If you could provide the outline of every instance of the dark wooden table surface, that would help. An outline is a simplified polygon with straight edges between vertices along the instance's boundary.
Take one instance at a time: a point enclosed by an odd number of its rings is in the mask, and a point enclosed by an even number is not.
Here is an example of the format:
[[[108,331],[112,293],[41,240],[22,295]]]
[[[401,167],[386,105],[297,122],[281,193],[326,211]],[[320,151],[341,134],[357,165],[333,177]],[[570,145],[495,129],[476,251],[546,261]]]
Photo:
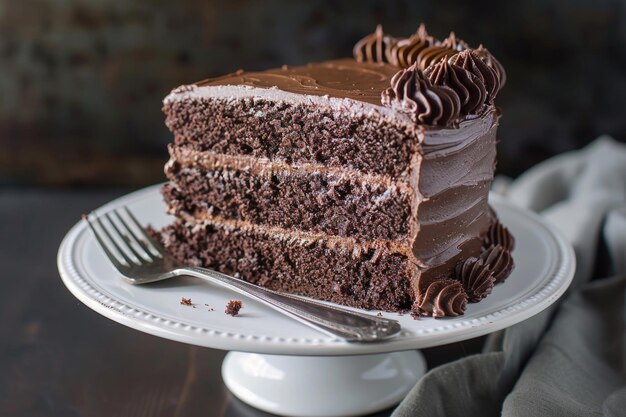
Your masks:
[[[61,240],[80,215],[124,193],[129,190],[99,191],[61,191],[0,189],[0,416],[134,416],[268,416],[235,399],[225,387],[220,374],[221,363],[226,352],[182,344],[135,331],[101,316],[83,305],[66,290],[59,277],[56,265],[56,253]],[[430,367],[479,351],[484,340],[480,338],[423,351]],[[376,415],[388,416],[391,409]]]

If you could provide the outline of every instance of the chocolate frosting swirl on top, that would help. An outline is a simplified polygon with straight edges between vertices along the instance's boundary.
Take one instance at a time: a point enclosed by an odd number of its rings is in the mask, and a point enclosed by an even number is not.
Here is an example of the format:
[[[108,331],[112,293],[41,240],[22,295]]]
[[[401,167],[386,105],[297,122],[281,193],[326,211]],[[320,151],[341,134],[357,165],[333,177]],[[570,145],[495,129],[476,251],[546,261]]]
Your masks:
[[[457,38],[454,32],[450,32],[449,36],[441,42],[441,45],[457,51],[461,51],[470,48],[468,44],[463,39]]]
[[[506,82],[506,74],[503,67],[483,45],[474,50],[453,32],[445,39],[440,41],[427,33],[425,26],[421,24],[416,32],[408,38],[396,38],[384,34],[381,24],[377,26],[376,31],[357,42],[353,50],[355,59],[361,63],[387,63],[402,69],[391,79],[391,87],[382,92],[381,98],[382,104],[410,114],[416,123],[440,126],[452,126],[462,116],[481,113],[485,106],[492,105],[496,95]]]
[[[495,70],[484,62],[477,54],[474,50],[469,49],[460,52],[450,59],[450,63],[459,66],[477,76],[483,83],[487,92],[487,103],[492,104],[496,95],[499,90],[499,80]]]
[[[436,40],[426,32],[425,25],[422,23],[415,34],[408,38],[397,39],[388,45],[386,52],[387,61],[393,65],[403,68],[407,68],[413,64],[417,59],[418,54],[424,49],[436,43]]]
[[[467,303],[468,297],[459,281],[451,279],[442,279],[430,283],[424,292],[414,304],[413,309],[422,315],[431,315],[436,318],[447,316],[458,316],[464,313]]]
[[[383,63],[388,62],[386,55],[387,46],[394,42],[393,38],[384,34],[382,25],[377,25],[375,32],[366,36],[356,43],[353,49],[353,55],[357,62],[368,62]]]
[[[441,42],[436,42],[431,46],[422,50],[417,58],[418,65],[420,69],[425,70],[430,66],[435,64],[444,58],[450,58],[459,52],[469,48],[469,45],[464,41],[456,37],[455,33],[451,32],[448,38],[445,39]]]
[[[440,43],[428,47],[422,50],[418,55],[416,61],[417,65],[419,69],[424,70],[431,65],[439,61],[444,58],[449,58],[455,55],[458,51]]]
[[[475,51],[480,58],[488,65],[494,69],[498,77],[499,83],[499,90],[505,85],[506,81],[506,73],[501,63],[481,44]]]
[[[451,89],[445,86],[433,86],[414,63],[414,65],[395,74],[391,80],[391,87],[382,92],[381,101],[383,105],[409,114],[416,123],[445,126],[450,124],[459,117],[461,105],[458,95]]]
[[[424,71],[424,75],[428,78],[433,85],[450,87],[459,97],[461,105],[461,114],[475,114],[484,105],[487,95],[483,82],[477,77],[465,69],[453,64],[450,64],[446,58],[442,58],[437,64],[430,66]]]

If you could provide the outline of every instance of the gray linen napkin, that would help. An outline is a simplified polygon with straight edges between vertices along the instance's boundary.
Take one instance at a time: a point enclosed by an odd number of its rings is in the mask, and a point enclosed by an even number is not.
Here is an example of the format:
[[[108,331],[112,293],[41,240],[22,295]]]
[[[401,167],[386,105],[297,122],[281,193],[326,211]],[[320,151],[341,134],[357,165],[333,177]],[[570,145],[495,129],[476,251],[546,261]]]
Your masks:
[[[577,259],[577,270],[572,285],[561,301],[531,319],[489,336],[483,353],[467,357],[433,369],[420,380],[394,412],[392,417],[419,416],[626,416],[626,312],[624,303],[626,288],[626,147],[607,137],[601,137],[584,149],[558,156],[536,166],[516,180],[506,191],[506,197],[512,202],[540,213],[561,231],[574,247]]]

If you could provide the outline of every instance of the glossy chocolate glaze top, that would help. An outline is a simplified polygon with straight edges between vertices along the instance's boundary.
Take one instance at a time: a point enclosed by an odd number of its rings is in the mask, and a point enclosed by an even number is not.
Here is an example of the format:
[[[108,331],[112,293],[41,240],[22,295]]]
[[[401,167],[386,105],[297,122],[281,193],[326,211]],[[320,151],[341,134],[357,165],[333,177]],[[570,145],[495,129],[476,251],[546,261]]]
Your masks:
[[[391,78],[398,71],[397,67],[388,64],[374,63],[360,63],[352,59],[340,59],[319,63],[312,63],[304,66],[292,67],[284,66],[280,68],[257,72],[238,71],[221,77],[206,79],[195,84],[200,87],[229,85],[238,86],[246,86],[262,88],[272,88],[291,93],[320,96],[328,96],[338,98],[347,98],[375,105],[381,105],[381,93],[389,86]]]

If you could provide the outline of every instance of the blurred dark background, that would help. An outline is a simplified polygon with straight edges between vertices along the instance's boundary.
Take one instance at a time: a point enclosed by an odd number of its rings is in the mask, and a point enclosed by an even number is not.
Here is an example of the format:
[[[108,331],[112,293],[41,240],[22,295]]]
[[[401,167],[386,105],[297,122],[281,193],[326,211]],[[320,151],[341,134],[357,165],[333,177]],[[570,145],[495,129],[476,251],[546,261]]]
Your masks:
[[[374,29],[379,21],[393,35],[410,35],[423,20],[432,34],[444,38],[451,29],[473,46],[483,42],[508,70],[508,82],[498,101],[503,113],[499,135],[499,172],[514,176],[551,155],[580,147],[604,132],[626,142],[626,6],[623,1],[611,0],[443,1],[428,0],[414,1],[317,1],[185,0],[181,2],[137,0],[0,0],[0,184],[7,186],[139,186],[163,181],[162,166],[167,157],[165,145],[171,140],[160,110],[162,98],[175,86],[242,68],[257,69],[349,56],[354,42]]]

